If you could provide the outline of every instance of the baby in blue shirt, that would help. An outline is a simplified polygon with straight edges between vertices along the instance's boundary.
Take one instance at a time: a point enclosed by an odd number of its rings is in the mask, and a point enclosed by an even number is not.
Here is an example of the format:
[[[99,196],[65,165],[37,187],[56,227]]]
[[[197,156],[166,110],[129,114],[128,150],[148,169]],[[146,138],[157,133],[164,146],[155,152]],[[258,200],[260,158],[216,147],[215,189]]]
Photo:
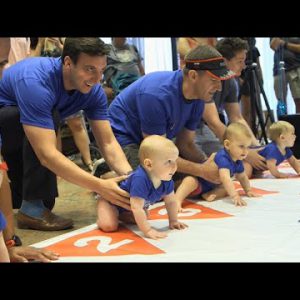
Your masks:
[[[265,157],[268,169],[273,176],[277,178],[285,178],[289,177],[289,174],[278,171],[277,166],[285,160],[287,160],[292,168],[295,170],[298,175],[300,175],[300,163],[295,157],[290,147],[293,147],[296,139],[295,130],[294,126],[288,122],[284,121],[279,121],[272,124],[269,129],[269,137],[272,142],[265,146],[264,149],[259,152],[261,156]]]
[[[120,184],[120,187],[125,190],[130,194],[130,198],[131,212],[125,209],[112,204],[100,197],[98,201],[97,210],[98,216],[97,225],[102,231],[109,232],[117,231],[119,220],[129,223],[136,223],[146,237],[154,239],[164,238],[168,235],[151,227],[147,219],[148,215],[147,210],[149,206],[163,199],[165,203],[168,214],[170,229],[185,229],[187,225],[178,221],[177,214],[177,204],[174,192],[174,184],[172,177],[177,169],[177,165],[176,161],[180,152],[172,141],[162,136],[156,135],[152,135],[145,138],[140,145],[139,154],[140,165],[127,179]]]
[[[231,177],[235,176],[240,183],[248,197],[257,197],[258,195],[252,192],[251,189],[249,180],[245,172],[242,160],[246,158],[251,141],[251,135],[247,127],[240,123],[231,123],[226,129],[223,141],[224,148],[213,154],[214,159],[211,160],[211,170],[213,171],[217,168],[219,173],[219,177],[221,185],[217,185],[207,181],[202,178],[189,176],[185,177],[176,192],[176,197],[178,205],[178,210],[182,211],[182,203],[184,199],[194,191],[197,190],[203,199],[207,201],[213,201],[225,197],[229,195],[233,201],[235,205],[240,206],[248,205],[240,196],[238,192],[236,191]]]

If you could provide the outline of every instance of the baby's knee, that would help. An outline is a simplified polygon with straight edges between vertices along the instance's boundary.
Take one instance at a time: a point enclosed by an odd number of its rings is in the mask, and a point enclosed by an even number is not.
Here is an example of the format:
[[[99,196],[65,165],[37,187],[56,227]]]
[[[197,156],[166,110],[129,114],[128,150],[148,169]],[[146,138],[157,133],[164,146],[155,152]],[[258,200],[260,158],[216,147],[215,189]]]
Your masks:
[[[104,223],[99,220],[98,219],[97,224],[98,228],[104,232],[114,232],[118,230],[118,223],[112,223],[114,222],[108,223]]]

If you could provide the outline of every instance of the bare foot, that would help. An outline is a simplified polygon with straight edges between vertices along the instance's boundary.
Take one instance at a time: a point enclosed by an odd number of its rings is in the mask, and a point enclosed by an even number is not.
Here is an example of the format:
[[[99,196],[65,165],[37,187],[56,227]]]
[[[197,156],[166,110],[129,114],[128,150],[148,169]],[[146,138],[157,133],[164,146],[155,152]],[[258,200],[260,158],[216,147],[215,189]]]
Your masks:
[[[203,194],[202,195],[203,199],[209,202],[214,201],[216,198],[216,194],[205,193]]]

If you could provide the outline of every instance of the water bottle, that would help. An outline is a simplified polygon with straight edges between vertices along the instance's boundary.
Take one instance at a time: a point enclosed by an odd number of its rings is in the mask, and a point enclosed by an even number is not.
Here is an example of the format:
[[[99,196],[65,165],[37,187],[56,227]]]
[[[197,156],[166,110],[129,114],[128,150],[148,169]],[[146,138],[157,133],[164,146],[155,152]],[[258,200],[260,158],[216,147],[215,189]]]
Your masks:
[[[278,117],[284,115],[288,114],[287,113],[287,107],[285,102],[281,100],[278,100],[277,107],[277,115]]]

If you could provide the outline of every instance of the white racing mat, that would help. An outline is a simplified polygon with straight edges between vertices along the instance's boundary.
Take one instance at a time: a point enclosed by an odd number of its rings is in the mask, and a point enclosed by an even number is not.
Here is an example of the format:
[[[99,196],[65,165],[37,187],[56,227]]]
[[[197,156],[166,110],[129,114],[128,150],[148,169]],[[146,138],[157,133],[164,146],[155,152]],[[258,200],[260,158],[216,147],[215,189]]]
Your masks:
[[[294,175],[287,179],[274,179],[267,171],[262,179],[251,179],[251,184],[262,197],[256,198],[250,198],[244,197],[248,205],[244,207],[235,207],[230,199],[226,198],[209,203],[205,201],[185,200],[185,210],[178,218],[190,226],[184,230],[168,230],[168,222],[165,208],[163,203],[159,203],[152,207],[150,215],[150,222],[152,226],[160,230],[165,230],[169,233],[167,239],[153,240],[143,237],[137,226],[121,225],[119,231],[114,233],[105,233],[96,228],[95,224],[32,245],[36,247],[46,247],[51,250],[58,252],[61,256],[58,262],[300,262],[300,178]],[[296,174],[287,164],[282,164],[280,170],[287,173]],[[235,185],[239,190],[239,184]]]

